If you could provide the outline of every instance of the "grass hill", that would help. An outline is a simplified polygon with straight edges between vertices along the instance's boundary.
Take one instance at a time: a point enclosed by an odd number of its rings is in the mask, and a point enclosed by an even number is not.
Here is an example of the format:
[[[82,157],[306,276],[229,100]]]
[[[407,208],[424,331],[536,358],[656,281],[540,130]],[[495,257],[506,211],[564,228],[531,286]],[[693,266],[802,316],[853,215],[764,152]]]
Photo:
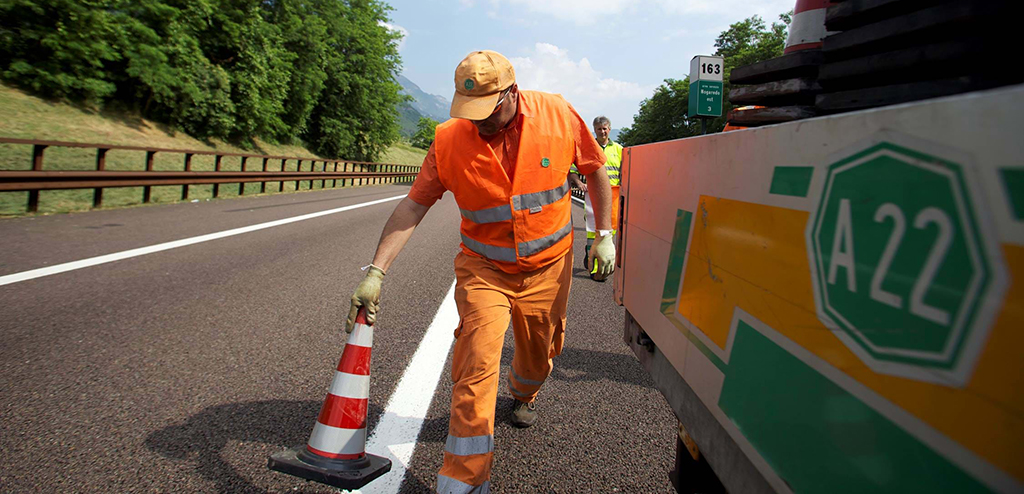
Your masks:
[[[163,125],[129,114],[97,110],[44,100],[5,85],[0,85],[0,137],[81,142],[181,149],[222,151],[226,153],[240,153],[321,158],[301,145],[282,145],[257,141],[253,150],[217,140],[201,140]],[[95,149],[50,148],[46,150],[44,168],[51,170],[95,170]],[[89,209],[92,202],[92,190],[44,191],[40,193],[40,212],[49,213]],[[31,146],[0,144],[0,170],[31,170]],[[379,161],[387,163],[420,165],[426,152],[403,143],[392,146]],[[144,152],[112,151],[107,155],[107,170],[144,170]],[[132,205],[139,202],[140,188],[117,188],[104,191],[104,207]],[[0,215],[23,215],[27,198],[27,192],[0,193]],[[154,202],[172,202],[180,199],[181,186],[154,187]],[[155,163],[156,170],[182,170],[181,157],[157,153]],[[190,197],[200,199],[211,197],[212,186],[190,186]],[[213,157],[202,158],[197,156],[192,163],[195,170],[213,169]],[[222,186],[220,197],[230,197],[238,193],[237,186]],[[239,169],[240,164],[226,158],[223,169]],[[258,192],[259,184],[247,184],[245,191],[248,195]],[[286,184],[285,191],[294,190],[294,185]]]

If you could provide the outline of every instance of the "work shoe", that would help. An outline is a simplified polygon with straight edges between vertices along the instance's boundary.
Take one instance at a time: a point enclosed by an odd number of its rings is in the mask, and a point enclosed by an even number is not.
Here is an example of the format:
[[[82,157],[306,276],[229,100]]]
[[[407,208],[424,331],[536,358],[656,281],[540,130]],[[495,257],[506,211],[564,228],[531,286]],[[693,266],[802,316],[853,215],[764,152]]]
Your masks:
[[[532,426],[537,422],[536,401],[528,403],[516,399],[512,414],[511,422],[515,427],[522,428],[526,428]]]
[[[584,269],[588,270],[589,271],[590,270],[589,261],[589,251],[591,246],[586,244],[585,249],[585,253],[583,257],[583,263]]]

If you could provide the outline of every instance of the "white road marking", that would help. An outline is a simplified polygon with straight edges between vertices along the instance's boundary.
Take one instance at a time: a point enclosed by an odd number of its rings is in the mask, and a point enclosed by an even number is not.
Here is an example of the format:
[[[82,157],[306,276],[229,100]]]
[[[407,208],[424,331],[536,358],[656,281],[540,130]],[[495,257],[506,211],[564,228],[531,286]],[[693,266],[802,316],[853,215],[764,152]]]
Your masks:
[[[367,494],[389,494],[398,492],[415,449],[417,439],[430,406],[454,338],[454,332],[459,322],[459,316],[454,297],[455,284],[454,281],[420,344],[389,400],[382,416],[367,442],[366,451],[372,454],[389,457],[393,463],[391,471],[358,491]]]
[[[387,198],[284,219],[209,234],[100,256],[12,274],[0,277],[0,286],[52,275],[153,253],[233,236],[323,216],[361,208],[404,198],[406,194]]]

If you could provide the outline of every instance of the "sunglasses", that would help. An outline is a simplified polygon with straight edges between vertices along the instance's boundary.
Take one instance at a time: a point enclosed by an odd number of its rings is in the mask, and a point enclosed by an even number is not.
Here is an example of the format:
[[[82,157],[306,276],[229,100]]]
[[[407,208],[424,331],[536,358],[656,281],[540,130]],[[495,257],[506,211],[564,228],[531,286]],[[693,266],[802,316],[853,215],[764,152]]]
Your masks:
[[[492,111],[491,115],[493,115],[499,111],[504,101],[513,88],[510,86],[501,97],[498,101],[495,107]]]

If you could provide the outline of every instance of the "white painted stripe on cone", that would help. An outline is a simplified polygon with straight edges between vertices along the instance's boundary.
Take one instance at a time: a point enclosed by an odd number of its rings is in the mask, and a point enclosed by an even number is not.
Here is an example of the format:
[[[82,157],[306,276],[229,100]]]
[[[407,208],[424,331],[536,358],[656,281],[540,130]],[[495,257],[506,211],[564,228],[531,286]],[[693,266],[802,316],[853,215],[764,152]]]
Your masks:
[[[318,421],[315,425],[308,443],[309,446],[320,451],[335,454],[360,454],[364,452],[366,433],[365,428],[357,429],[347,429],[334,427],[323,424]]]
[[[825,23],[826,9],[816,9],[802,12],[793,15],[792,21],[789,27],[790,30],[785,45],[787,48],[793,46],[808,43],[813,43],[822,41],[826,34],[824,22]]]
[[[366,452],[392,459],[392,471],[363,488],[361,493],[394,494],[399,492],[406,470],[415,450],[416,442],[435,392],[454,338],[453,333],[459,322],[459,317],[454,297],[455,285],[454,281],[413,357],[385,407],[385,411],[366,444]]]
[[[366,375],[357,375],[337,371],[329,391],[330,394],[341,397],[357,399],[367,399],[368,395],[370,380],[370,376]]]
[[[0,286],[52,275],[154,253],[251,232],[360,208],[404,198],[406,194],[387,198],[284,219],[234,229],[125,251],[23,272],[0,276]]]
[[[352,332],[348,340],[348,344],[372,348],[373,334],[373,330],[372,326],[356,323]]]

